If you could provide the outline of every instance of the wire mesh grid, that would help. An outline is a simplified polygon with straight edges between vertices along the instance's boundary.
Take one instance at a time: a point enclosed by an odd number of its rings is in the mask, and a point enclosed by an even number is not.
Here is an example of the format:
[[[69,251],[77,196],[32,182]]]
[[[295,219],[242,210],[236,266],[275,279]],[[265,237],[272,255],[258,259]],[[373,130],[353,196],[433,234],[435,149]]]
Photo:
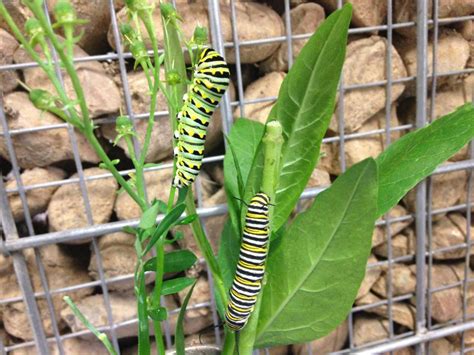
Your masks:
[[[98,237],[121,230],[126,226],[137,226],[138,220],[116,221],[98,225],[94,223],[86,183],[111,177],[109,173],[85,177],[75,133],[71,126],[65,123],[10,130],[0,97],[0,120],[12,170],[10,174],[16,182],[16,187],[8,189],[0,178],[0,199],[2,227],[4,239],[0,241],[0,252],[12,258],[15,275],[21,291],[21,296],[0,300],[0,307],[16,302],[24,302],[33,335],[33,340],[6,345],[0,337],[0,352],[5,353],[35,345],[37,353],[49,354],[49,343],[55,343],[59,354],[66,353],[63,344],[64,339],[82,336],[89,332],[85,330],[65,334],[58,328],[52,296],[91,287],[100,287],[107,313],[107,325],[98,329],[109,332],[115,348],[119,349],[118,332],[121,328],[137,324],[137,318],[118,323],[114,318],[109,297],[109,285],[133,279],[133,274],[109,278],[105,277],[102,257],[97,241]],[[393,217],[388,213],[376,225],[383,228],[387,242],[386,259],[368,264],[368,271],[378,268],[385,268],[387,298],[354,307],[348,317],[348,337],[344,349],[336,353],[378,353],[391,352],[411,347],[419,354],[430,352],[429,341],[448,336],[459,336],[461,354],[474,350],[465,343],[466,332],[474,328],[473,315],[468,312],[469,306],[468,291],[471,283],[469,263],[471,244],[471,222],[474,156],[473,144],[469,144],[468,159],[440,166],[434,174],[444,174],[459,171],[467,172],[466,201],[457,205],[434,209],[432,203],[433,181],[430,177],[416,187],[415,212]],[[386,0],[387,8],[386,23],[378,26],[351,28],[351,35],[371,34],[377,31],[384,33],[387,40],[386,53],[386,80],[360,84],[345,85],[342,77],[339,89],[339,103],[343,102],[344,95],[350,91],[384,86],[386,98],[384,128],[362,132],[345,133],[344,104],[337,106],[338,134],[324,139],[324,144],[338,144],[340,171],[346,171],[345,142],[369,137],[384,136],[386,146],[391,143],[393,132],[406,132],[414,128],[422,127],[434,119],[434,109],[437,91],[437,80],[442,77],[468,75],[474,72],[473,68],[447,72],[437,72],[437,46],[440,26],[474,20],[474,16],[439,18],[439,1],[417,0],[416,21],[393,23],[393,0]],[[59,129],[67,129],[70,140],[77,177],[29,185],[23,183],[12,139],[18,136]],[[283,0],[285,36],[244,41],[239,38],[235,0],[229,0],[233,42],[225,42],[222,35],[220,1],[208,0],[209,23],[213,47],[223,54],[225,48],[233,47],[235,51],[236,90],[240,100],[232,101],[229,94],[225,95],[220,107],[224,134],[228,133],[233,121],[233,109],[238,108],[240,116],[245,117],[246,105],[274,101],[276,96],[249,100],[244,99],[244,84],[240,51],[242,47],[273,43],[287,43],[288,67],[293,63],[293,41],[307,39],[311,34],[291,34],[290,0]],[[27,202],[26,192],[43,188],[63,186],[69,184],[79,184],[89,226],[78,229],[37,234]],[[39,248],[46,245],[90,239],[96,257],[98,280],[57,289],[50,289]],[[416,27],[417,70],[415,75],[396,79],[392,77],[393,30]],[[148,116],[147,112],[133,112],[127,75],[126,60],[131,58],[131,53],[123,52],[113,0],[108,0],[109,5],[116,53],[75,58],[75,62],[100,61],[116,61],[119,66],[126,112],[135,122]],[[464,213],[467,222],[465,242],[438,249],[433,249],[433,219],[446,213],[456,211]],[[394,85],[401,83],[416,83],[416,123],[391,126],[392,92]],[[359,346],[354,341],[354,319],[357,314],[381,308],[387,321],[385,338]],[[434,258],[436,253],[463,251],[462,274],[458,282],[433,287]],[[462,312],[457,318],[444,322],[433,323],[431,315],[433,294],[456,288],[462,290]],[[392,225],[402,222],[415,222],[416,247],[407,255],[395,256],[392,243]],[[413,292],[394,295],[392,281],[397,263],[416,263],[416,288]],[[397,304],[414,299],[415,328],[399,328],[394,320]],[[227,210],[225,203],[204,208],[201,181],[197,180],[198,213],[204,224],[208,218],[226,214]],[[26,232],[20,236],[9,206],[8,194],[18,193],[23,207]],[[24,253],[30,247],[34,252],[34,258],[43,291],[34,292]],[[211,291],[211,300],[191,306],[188,311],[211,306],[217,344],[221,343],[218,327],[220,323]],[[53,336],[46,336],[37,303],[45,299],[53,332]],[[0,71],[34,68],[34,63],[0,65]],[[326,187],[307,188],[302,196],[302,200],[314,197]],[[204,165],[223,161],[223,154],[204,158]],[[170,349],[172,339],[169,324],[165,324],[166,345]],[[114,122],[115,116],[94,120],[99,125]],[[158,167],[147,168],[146,172],[172,168],[171,164],[163,164]],[[428,52],[428,32],[432,32],[432,53]],[[158,107],[155,118],[166,116],[167,112]],[[122,170],[120,175],[127,176],[132,170]],[[430,54],[433,59],[430,67],[426,59]],[[212,288],[212,276],[208,271],[208,280]],[[137,153],[140,147],[136,139],[134,143]],[[308,345],[306,353],[314,353]],[[338,7],[342,7],[342,0],[338,0]],[[170,309],[171,315],[179,309]],[[61,75],[58,65],[57,72]]]

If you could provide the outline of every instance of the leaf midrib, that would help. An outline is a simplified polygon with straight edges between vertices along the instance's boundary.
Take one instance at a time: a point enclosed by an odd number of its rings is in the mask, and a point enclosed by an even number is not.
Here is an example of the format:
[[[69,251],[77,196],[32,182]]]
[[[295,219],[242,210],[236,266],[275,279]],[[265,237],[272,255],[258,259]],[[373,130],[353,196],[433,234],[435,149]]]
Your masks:
[[[268,326],[268,325],[272,323],[275,318],[281,313],[282,308],[284,308],[295,295],[304,283],[313,272],[319,264],[323,255],[331,243],[335,235],[340,228],[342,223],[338,223],[338,226],[334,230],[334,231],[326,244],[313,268],[309,271],[298,285],[298,287],[295,287],[295,291],[291,292],[289,297],[287,299],[277,310],[277,312],[274,312],[274,316],[270,318],[267,324],[257,336],[257,340],[262,333],[263,335]],[[340,220],[344,220],[352,201],[355,194],[362,178],[365,174],[366,169],[367,171],[368,166],[363,169],[358,178],[350,197],[346,206],[344,210],[343,216]]]

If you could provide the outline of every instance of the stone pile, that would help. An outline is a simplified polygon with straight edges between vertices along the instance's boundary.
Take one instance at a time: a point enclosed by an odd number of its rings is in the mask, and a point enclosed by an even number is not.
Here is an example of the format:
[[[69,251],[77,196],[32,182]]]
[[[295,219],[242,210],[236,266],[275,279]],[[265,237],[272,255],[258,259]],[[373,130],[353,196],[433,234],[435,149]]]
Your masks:
[[[98,165],[99,160],[82,135],[66,127],[58,117],[36,109],[18,83],[19,78],[29,87],[51,90],[51,85],[39,68],[0,71],[0,90],[17,162],[28,206],[22,205],[4,134],[0,136],[0,169],[6,178],[10,207],[22,236],[27,236],[25,224],[31,217],[37,234],[69,230],[139,217],[139,208]],[[338,100],[344,111],[344,127],[339,127],[336,109],[326,137],[335,138],[342,129],[347,136],[342,155],[336,138],[323,145],[321,159],[307,187],[327,187],[341,172],[341,158],[350,166],[369,156],[376,157],[392,142],[408,132],[407,126],[416,122],[415,80],[409,79],[416,75],[416,35],[414,26],[394,29],[392,45],[388,43],[385,32],[376,28],[386,23],[386,1],[352,0],[354,6],[353,27],[376,27],[373,31],[350,36],[343,75],[345,92]],[[97,244],[101,257],[96,256],[89,238],[24,252],[35,293],[44,291],[37,262],[41,258],[50,291],[81,284],[86,286],[69,291],[52,293],[52,310],[43,296],[37,301],[46,335],[54,336],[54,319],[61,333],[83,331],[84,327],[60,299],[66,293],[72,297],[86,316],[97,326],[108,325],[100,276],[101,268],[109,281],[106,286],[113,318],[125,353],[135,354],[136,324],[129,322],[137,316],[132,284],[136,258],[132,236],[122,231],[98,237]],[[321,354],[380,341],[415,329],[416,237],[414,230],[415,195],[412,191],[388,215],[390,224],[377,226],[374,231],[368,269],[354,304],[360,309],[330,334],[311,343],[271,349],[270,354],[307,354],[310,347],[313,353]],[[468,176],[466,170],[433,176],[430,181],[432,220],[429,250],[434,253],[427,263],[429,286],[436,291],[431,294],[428,313],[433,325],[462,320],[463,298],[467,299],[468,314],[474,312],[474,287],[464,288],[466,248],[465,244],[469,228],[465,211]],[[226,43],[237,37],[242,44],[239,48],[243,88],[242,97],[238,96],[236,76],[230,91],[231,99],[245,102],[276,96],[288,70],[288,43],[279,41],[250,45],[244,43],[286,35],[282,1],[236,1],[237,33],[233,33],[229,0],[221,0],[222,35]],[[437,119],[473,98],[474,74],[458,74],[465,69],[474,67],[474,21],[441,24],[436,49],[436,68],[433,68],[433,31],[429,35],[428,72],[442,75],[436,79],[436,97],[428,97],[428,114]],[[124,142],[113,145],[116,134],[112,118],[125,111],[123,87],[116,65],[86,60],[76,64],[91,115],[99,127],[96,132],[101,142],[112,157],[121,159],[120,169],[132,168]],[[31,340],[32,335],[10,257],[0,256],[0,338],[6,346]],[[114,51],[115,41],[110,24],[110,12],[106,1],[92,2],[73,0],[81,17],[90,21],[83,25],[84,35],[74,50],[76,58]],[[187,274],[199,278],[189,305],[198,305],[186,314],[185,329],[187,345],[215,342],[212,326],[211,294],[204,262],[198,262]],[[293,35],[312,33],[337,6],[337,0],[290,0]],[[163,113],[156,118],[150,149],[146,158],[148,163],[170,163],[172,156],[172,135],[164,97],[159,93],[157,110]],[[203,206],[208,207],[226,203],[222,162],[205,165],[200,180]],[[189,38],[196,24],[209,26],[206,0],[178,0],[178,9],[183,18],[183,33]],[[150,100],[144,72],[134,72],[130,61],[127,81],[134,115],[146,114]],[[0,19],[0,66],[31,61]],[[171,178],[170,169],[146,172],[145,179],[149,198],[167,199]],[[62,342],[67,354],[106,353],[100,344],[88,334]],[[474,14],[472,0],[438,0],[440,19]],[[234,118],[242,116],[265,123],[274,101],[235,105]],[[218,109],[209,129],[206,156],[224,153],[221,117]],[[393,0],[393,23],[413,22],[416,15],[415,1]],[[204,218],[204,224],[213,248],[217,250],[226,215]],[[434,354],[460,350],[461,336],[455,335],[430,343]],[[186,248],[202,258],[189,228],[183,227],[183,238],[169,249]],[[18,0],[6,2],[17,24],[22,25],[29,13]],[[89,200],[84,201],[74,160],[82,162]],[[185,293],[165,297],[168,310],[177,310],[182,303]],[[143,143],[147,120],[136,120],[138,143]],[[307,40],[300,38],[291,41],[291,50],[296,57]],[[226,56],[235,74],[236,50],[227,47]],[[388,69],[394,83],[389,93],[384,85],[369,85],[386,81]],[[465,148],[449,160],[453,162],[470,159]],[[173,334],[177,316],[175,311],[164,325]],[[122,1],[115,1],[119,22],[126,16]],[[10,352],[16,354],[33,354],[35,349],[26,347]],[[158,12],[155,18],[158,40],[163,39]],[[467,332],[464,339],[468,346],[474,344],[474,334]],[[72,93],[70,78],[64,76],[66,91]],[[390,308],[385,301],[389,297],[398,297]],[[395,354],[413,354],[413,349],[402,349]],[[299,208],[306,209],[312,201],[300,202]],[[390,128],[399,127],[386,136],[387,124]],[[391,57],[391,68],[386,67],[388,53]],[[86,214],[85,203],[90,206],[91,215]],[[393,260],[389,269],[387,261],[390,254]],[[51,346],[52,354],[58,353],[58,348]],[[47,0],[50,7],[58,0]]]

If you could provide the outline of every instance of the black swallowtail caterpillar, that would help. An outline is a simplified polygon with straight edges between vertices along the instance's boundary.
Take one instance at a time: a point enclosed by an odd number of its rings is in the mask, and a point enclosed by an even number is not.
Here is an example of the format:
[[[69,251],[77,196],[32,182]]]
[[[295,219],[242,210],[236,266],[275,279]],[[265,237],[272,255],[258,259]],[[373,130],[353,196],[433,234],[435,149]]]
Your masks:
[[[230,73],[228,66],[221,55],[211,48],[204,48],[201,53],[199,60],[194,72],[193,79],[188,91],[183,98],[184,103],[180,111],[177,116],[178,122],[178,128],[174,135],[178,141],[175,150],[175,156],[177,156],[176,174],[173,180],[173,185],[179,188],[191,185],[194,181],[201,168],[203,156],[204,146],[207,130],[212,114],[229,85]]]
[[[236,272],[230,292],[230,299],[225,316],[228,327],[232,330],[239,331],[245,326],[252,311],[260,291],[265,269],[265,263],[267,252],[269,228],[268,211],[268,206],[270,202],[270,198],[265,193],[259,192],[251,200],[246,214],[244,230]]]

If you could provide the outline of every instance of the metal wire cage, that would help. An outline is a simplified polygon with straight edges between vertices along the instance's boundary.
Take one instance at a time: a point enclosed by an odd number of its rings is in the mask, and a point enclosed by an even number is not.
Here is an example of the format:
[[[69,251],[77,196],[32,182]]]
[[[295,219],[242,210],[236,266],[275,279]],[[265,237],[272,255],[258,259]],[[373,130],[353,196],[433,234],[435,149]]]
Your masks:
[[[106,234],[119,231],[124,227],[137,225],[137,220],[117,221],[99,225],[94,224],[86,182],[108,178],[110,174],[85,176],[74,131],[68,124],[63,124],[16,130],[9,128],[2,100],[0,103],[1,135],[5,141],[11,166],[10,176],[16,181],[16,189],[6,189],[4,180],[0,179],[0,200],[3,237],[0,241],[0,253],[12,258],[15,275],[23,296],[0,300],[0,307],[15,302],[24,301],[34,340],[5,345],[0,337],[0,353],[11,353],[18,349],[35,346],[37,353],[49,354],[49,344],[55,343],[59,354],[67,353],[63,345],[65,339],[82,336],[89,331],[62,333],[56,321],[53,300],[53,295],[88,287],[100,287],[107,313],[107,325],[99,329],[109,332],[114,346],[119,349],[118,331],[123,327],[137,324],[137,318],[119,323],[114,319],[109,297],[109,284],[132,279],[134,275],[106,278],[97,238]],[[383,267],[386,275],[387,295],[386,299],[354,307],[348,317],[348,334],[344,349],[337,353],[383,353],[409,349],[419,354],[430,353],[430,341],[449,336],[459,336],[459,347],[452,352],[464,353],[474,350],[467,345],[466,332],[474,328],[473,315],[469,313],[468,290],[472,281],[470,277],[471,221],[474,159],[472,143],[467,159],[439,167],[434,174],[467,171],[466,202],[440,209],[432,209],[432,197],[434,186],[430,177],[416,187],[416,212],[394,217],[388,215],[376,224],[384,228],[386,240],[392,241],[391,225],[401,222],[414,222],[416,241],[415,251],[409,255],[394,256],[392,242],[387,243],[387,259],[368,264],[368,270]],[[428,0],[417,0],[416,21],[393,23],[393,0],[381,0],[387,3],[387,15],[385,25],[351,28],[350,33],[356,35],[380,31],[387,38],[386,69],[386,80],[354,85],[344,85],[343,77],[339,89],[339,102],[343,101],[346,92],[382,86],[386,92],[385,128],[364,132],[344,133],[344,106],[340,103],[337,108],[339,135],[323,139],[325,143],[339,145],[340,171],[346,170],[345,142],[370,137],[383,136],[386,144],[391,144],[391,132],[405,132],[413,128],[422,127],[435,118],[433,108],[437,93],[436,78],[473,74],[474,68],[452,72],[437,72],[437,40],[440,26],[474,20],[474,15],[452,18],[438,18],[439,0],[433,0],[431,15],[428,9]],[[16,136],[54,129],[67,129],[70,139],[78,178],[30,185],[23,183],[12,139]],[[236,21],[235,1],[230,0],[233,42],[225,42],[222,37],[220,4],[219,0],[208,0],[210,30],[214,48],[223,54],[225,48],[233,47],[236,53],[235,80],[239,101],[231,101],[227,94],[220,105],[223,133],[228,133],[233,122],[233,111],[237,106],[244,117],[246,105],[274,101],[275,97],[244,101],[244,89],[240,57],[240,48],[275,42],[287,44],[288,66],[293,63],[292,42],[308,38],[311,34],[291,34],[290,0],[281,1],[286,29],[286,36],[247,41],[240,41]],[[79,184],[89,227],[57,232],[39,233],[35,229],[32,216],[28,208],[26,193],[32,190],[67,184]],[[97,261],[99,280],[59,289],[51,289],[38,248],[47,245],[89,239]],[[391,74],[393,30],[401,28],[416,28],[417,67],[415,76],[393,79]],[[464,243],[435,250],[432,243],[433,221],[438,215],[456,211],[463,213],[467,221],[467,232]],[[113,0],[109,1],[114,39],[118,49],[115,53],[77,58],[77,63],[94,60],[118,62],[127,112],[135,121],[146,117],[147,113],[132,111],[125,61],[132,56],[122,50]],[[396,83],[416,83],[416,123],[391,126],[390,116],[392,89]],[[387,334],[384,338],[360,346],[354,343],[354,319],[359,313],[369,312],[378,307],[384,309]],[[458,282],[435,287],[432,282],[434,257],[437,253],[463,249],[466,255],[462,259],[463,277]],[[431,316],[432,294],[451,289],[463,289],[462,312],[454,320],[434,323]],[[396,263],[413,262],[416,269],[416,291],[395,296],[391,287]],[[413,298],[415,327],[411,329],[396,326],[394,319],[397,305]],[[20,236],[9,206],[8,194],[16,193],[20,196],[25,216],[26,231]],[[227,210],[225,204],[203,207],[201,180],[197,182],[198,212],[204,223],[207,218],[225,214]],[[34,292],[24,253],[28,249],[33,249],[43,291]],[[50,337],[46,336],[37,304],[38,300],[46,300],[54,335]],[[212,307],[216,341],[220,345],[221,339],[217,329],[219,322],[212,294],[210,301],[194,305],[190,309]],[[35,67],[34,63],[0,65],[0,71]],[[302,199],[314,197],[322,188],[309,188],[302,194]],[[223,154],[204,158],[205,164],[222,162]],[[172,346],[170,329],[168,324],[164,329],[168,349]],[[428,31],[433,35],[432,53],[428,52]],[[146,170],[171,169],[170,164],[163,164],[159,168],[153,167]],[[115,117],[103,119],[99,123],[113,122]],[[429,54],[434,59],[429,67],[427,60]],[[212,288],[212,277],[208,273],[208,279]],[[167,113],[159,110],[156,117]],[[131,171],[125,170],[120,173],[126,175]],[[338,0],[338,7],[342,7],[342,0]],[[307,347],[307,352],[312,353],[311,347]]]

